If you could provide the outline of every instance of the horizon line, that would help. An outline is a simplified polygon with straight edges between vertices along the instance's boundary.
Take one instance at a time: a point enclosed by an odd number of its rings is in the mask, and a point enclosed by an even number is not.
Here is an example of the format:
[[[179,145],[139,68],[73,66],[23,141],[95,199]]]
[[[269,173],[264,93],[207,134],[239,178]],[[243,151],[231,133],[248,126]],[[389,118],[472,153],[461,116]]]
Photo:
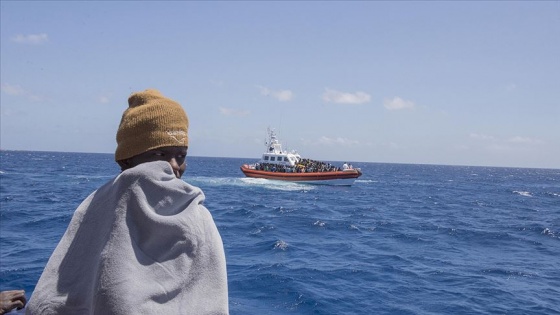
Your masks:
[[[386,162],[356,161],[346,160],[342,161],[334,160],[323,160],[329,162],[342,162],[360,163],[383,164],[408,165],[422,165],[439,166],[462,167],[499,168],[508,168],[531,169],[560,170],[560,167],[539,167],[517,166],[507,166],[485,165],[475,165],[453,164],[422,163],[402,162]],[[69,151],[40,150],[18,149],[4,149],[0,148],[0,152],[27,152],[50,153],[59,153],[82,154],[101,154],[112,155],[115,153],[105,152],[91,152]],[[220,156],[191,155],[190,155],[187,157],[204,158],[220,158],[243,159],[250,159],[255,160],[259,158]]]

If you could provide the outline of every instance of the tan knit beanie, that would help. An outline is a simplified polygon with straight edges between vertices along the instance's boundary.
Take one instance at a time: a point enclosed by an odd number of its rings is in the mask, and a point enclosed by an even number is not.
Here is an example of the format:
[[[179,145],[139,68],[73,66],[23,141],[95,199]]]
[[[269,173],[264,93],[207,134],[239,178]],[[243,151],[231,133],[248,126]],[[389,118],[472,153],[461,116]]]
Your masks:
[[[116,135],[117,145],[115,156],[116,161],[124,160],[153,149],[168,146],[188,146],[188,118],[185,112],[179,103],[165,97],[158,91],[151,89],[132,94],[128,99],[129,107],[124,112]]]

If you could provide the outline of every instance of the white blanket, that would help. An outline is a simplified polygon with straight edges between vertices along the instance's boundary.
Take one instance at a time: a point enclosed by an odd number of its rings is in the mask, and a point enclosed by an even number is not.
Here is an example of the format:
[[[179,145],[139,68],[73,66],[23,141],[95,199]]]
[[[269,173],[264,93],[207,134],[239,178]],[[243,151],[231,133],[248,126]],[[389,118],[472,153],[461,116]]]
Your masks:
[[[90,195],[76,210],[67,230],[50,258],[26,307],[28,314],[228,314],[228,298],[226,266],[222,240],[210,213],[203,205],[204,195],[200,189],[176,178],[167,162],[157,162],[145,163],[125,171]]]

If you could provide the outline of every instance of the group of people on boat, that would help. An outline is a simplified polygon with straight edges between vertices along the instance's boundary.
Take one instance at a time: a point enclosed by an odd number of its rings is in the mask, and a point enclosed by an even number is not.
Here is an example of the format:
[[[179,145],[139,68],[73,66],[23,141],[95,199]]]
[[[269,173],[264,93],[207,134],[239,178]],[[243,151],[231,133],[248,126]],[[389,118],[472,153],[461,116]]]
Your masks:
[[[292,173],[300,173],[323,172],[331,172],[340,171],[340,168],[324,162],[315,160],[307,159],[301,159],[296,165],[292,166],[279,164],[265,163],[255,163],[255,169],[258,170],[273,172]]]

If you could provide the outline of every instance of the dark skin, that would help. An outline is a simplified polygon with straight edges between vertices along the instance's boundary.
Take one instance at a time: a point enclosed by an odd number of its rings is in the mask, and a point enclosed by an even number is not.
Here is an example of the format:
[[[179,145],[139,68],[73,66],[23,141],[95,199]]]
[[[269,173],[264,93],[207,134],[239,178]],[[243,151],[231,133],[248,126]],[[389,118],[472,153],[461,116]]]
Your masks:
[[[188,147],[184,146],[170,146],[168,147],[162,147],[150,150],[128,159],[117,161],[120,166],[122,171],[136,166],[143,163],[155,161],[167,161],[172,166],[174,174],[177,178],[181,178],[186,169],[186,159]]]
[[[0,292],[0,314],[4,314],[9,312],[14,309],[21,309],[25,306],[26,302],[25,291],[23,290],[12,290],[8,291],[4,291]]]

